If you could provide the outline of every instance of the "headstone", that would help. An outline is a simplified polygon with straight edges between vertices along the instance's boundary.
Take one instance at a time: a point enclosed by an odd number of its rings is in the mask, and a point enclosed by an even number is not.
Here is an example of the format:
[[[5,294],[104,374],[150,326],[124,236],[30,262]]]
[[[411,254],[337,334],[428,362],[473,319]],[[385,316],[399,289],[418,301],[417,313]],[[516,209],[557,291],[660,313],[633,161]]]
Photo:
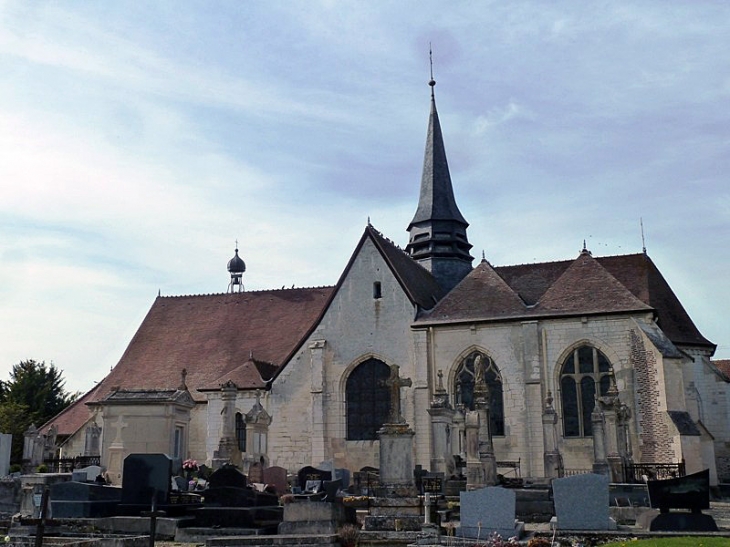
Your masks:
[[[516,500],[515,491],[500,487],[487,487],[479,489],[460,493],[460,536],[468,538],[477,538],[485,540],[495,533],[500,535],[505,540],[512,537],[520,537],[525,525],[515,520]]]
[[[72,473],[74,474],[79,473],[79,478],[83,472],[84,478],[80,482],[88,481],[92,482],[101,474],[102,470],[101,466],[95,465],[91,465],[86,467],[74,470]]]
[[[611,530],[616,529],[616,524],[609,516],[609,476],[590,473],[568,477],[555,479],[552,482],[556,516],[553,521],[558,530]]]
[[[661,480],[649,480],[647,484],[651,507],[660,509],[660,514],[651,520],[649,527],[649,531],[717,531],[718,527],[711,515],[702,514],[702,509],[710,509],[710,495],[709,468],[700,472],[676,478]],[[690,509],[689,514],[685,511],[671,511],[671,509]]]
[[[342,489],[346,489],[350,486],[351,478],[350,470],[345,468],[335,468],[335,474],[333,475],[333,479],[338,479],[342,481]]]
[[[224,465],[224,466],[214,471],[210,476],[208,482],[208,488],[228,487],[245,488],[248,484],[247,477],[234,466]]]
[[[273,487],[277,494],[282,494],[286,493],[288,489],[287,472],[285,468],[277,466],[273,466],[264,469],[263,476],[263,482]]]
[[[354,492],[356,495],[369,496],[373,495],[375,489],[379,484],[379,471],[377,468],[366,466],[359,471],[354,473]]]
[[[12,439],[12,434],[4,433],[0,433],[0,477],[4,477],[8,475],[9,471],[11,453]]]
[[[332,474],[330,471],[326,471],[310,466],[306,466],[297,473],[299,485],[303,490],[305,492],[313,492],[316,486],[318,492],[321,488],[322,482],[326,480],[328,481],[332,479]]]
[[[251,464],[248,471],[248,478],[249,482],[254,483],[260,483],[264,482],[264,466],[261,462],[256,462]]]
[[[338,479],[331,481],[323,481],[322,485],[322,489],[324,493],[324,497],[323,501],[326,501],[332,503],[336,502],[337,492],[342,489],[342,479]]]
[[[421,492],[424,494],[428,493],[431,494],[443,494],[445,491],[444,473],[426,473],[421,478]]]
[[[150,505],[154,495],[157,505],[168,504],[171,486],[172,468],[172,461],[166,454],[131,454],[124,459],[122,490],[122,503],[133,505]]]

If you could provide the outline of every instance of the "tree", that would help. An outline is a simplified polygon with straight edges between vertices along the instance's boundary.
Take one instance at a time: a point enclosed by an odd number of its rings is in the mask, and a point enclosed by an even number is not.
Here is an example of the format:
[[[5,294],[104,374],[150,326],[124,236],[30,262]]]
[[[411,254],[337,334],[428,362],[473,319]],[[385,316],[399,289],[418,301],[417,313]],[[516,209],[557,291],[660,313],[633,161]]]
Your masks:
[[[65,380],[62,373],[52,362],[49,367],[44,363],[30,359],[14,365],[8,381],[0,381],[0,425],[4,432],[13,433],[13,458],[16,462],[22,457],[23,433],[32,423],[39,427],[72,403],[78,397],[78,393],[70,394],[65,389]]]

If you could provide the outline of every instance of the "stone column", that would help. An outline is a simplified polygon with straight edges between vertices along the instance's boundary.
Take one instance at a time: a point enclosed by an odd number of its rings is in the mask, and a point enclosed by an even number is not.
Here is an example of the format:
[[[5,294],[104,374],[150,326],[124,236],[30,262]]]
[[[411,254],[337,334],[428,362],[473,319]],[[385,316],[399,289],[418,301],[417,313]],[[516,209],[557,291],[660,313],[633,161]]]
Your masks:
[[[545,477],[552,478],[558,478],[564,476],[564,468],[562,456],[559,451],[558,445],[557,426],[558,417],[556,412],[552,405],[553,400],[552,393],[548,391],[542,416],[543,432],[544,454],[544,471]]]
[[[218,450],[214,451],[212,466],[216,469],[227,463],[231,463],[235,465],[241,465],[241,454],[237,447],[235,429],[235,405],[238,388],[235,383],[229,380],[221,386],[221,397],[223,405],[222,414],[222,422],[221,435]]]
[[[483,468],[479,456],[479,441],[480,417],[478,411],[467,411],[465,415],[465,433],[466,469],[467,489],[470,490],[481,488],[486,486],[484,478]]]
[[[432,439],[430,464],[432,472],[440,472],[446,475],[452,474],[454,470],[449,468],[449,463],[453,465],[451,436],[453,432],[452,424],[454,415],[454,411],[449,402],[448,394],[443,386],[443,373],[439,369],[438,376],[438,383],[428,412],[431,417]]]
[[[632,415],[630,408],[625,403],[620,403],[619,407],[617,411],[619,432],[619,452],[623,459],[626,467],[627,468],[633,464],[633,457],[629,425]]]
[[[591,414],[592,429],[594,453],[593,472],[597,474],[609,475],[609,467],[606,458],[605,440],[604,417],[599,405],[597,401]]]
[[[488,387],[486,383],[481,356],[477,356],[474,363],[475,376],[474,397],[474,405],[479,417],[478,441],[479,449],[479,459],[481,463],[483,471],[483,482],[485,486],[489,486],[497,484],[497,469],[492,440],[492,435],[490,423],[490,396]]]
[[[618,422],[618,411],[620,407],[620,402],[617,387],[612,374],[610,385],[607,394],[599,398],[597,406],[600,406],[604,417],[604,425],[606,458],[608,465],[611,482],[620,483],[626,482],[624,462],[619,446],[621,433]]]

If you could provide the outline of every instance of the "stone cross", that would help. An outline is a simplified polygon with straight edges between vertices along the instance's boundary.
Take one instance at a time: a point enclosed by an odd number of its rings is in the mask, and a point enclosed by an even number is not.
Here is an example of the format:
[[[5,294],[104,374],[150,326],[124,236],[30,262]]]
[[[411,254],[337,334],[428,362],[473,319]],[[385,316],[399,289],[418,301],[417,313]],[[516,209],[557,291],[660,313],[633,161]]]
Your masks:
[[[122,444],[122,429],[127,428],[128,424],[124,422],[122,416],[120,415],[115,422],[111,424],[111,427],[116,429],[116,435],[113,444]]]
[[[399,375],[399,365],[390,365],[390,375],[388,379],[381,381],[381,385],[384,385],[390,388],[390,408],[389,423],[405,423],[405,420],[401,414],[400,395],[400,391],[402,387],[411,387],[412,383],[410,378],[401,378]]]

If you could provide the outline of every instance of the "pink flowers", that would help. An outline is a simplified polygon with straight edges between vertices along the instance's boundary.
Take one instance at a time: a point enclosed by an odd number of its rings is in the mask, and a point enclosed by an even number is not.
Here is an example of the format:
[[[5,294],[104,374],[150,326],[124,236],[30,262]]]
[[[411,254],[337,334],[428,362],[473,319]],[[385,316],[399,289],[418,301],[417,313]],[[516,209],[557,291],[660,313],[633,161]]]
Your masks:
[[[183,462],[182,466],[183,470],[188,471],[197,471],[199,467],[197,461],[193,459],[188,459]]]

